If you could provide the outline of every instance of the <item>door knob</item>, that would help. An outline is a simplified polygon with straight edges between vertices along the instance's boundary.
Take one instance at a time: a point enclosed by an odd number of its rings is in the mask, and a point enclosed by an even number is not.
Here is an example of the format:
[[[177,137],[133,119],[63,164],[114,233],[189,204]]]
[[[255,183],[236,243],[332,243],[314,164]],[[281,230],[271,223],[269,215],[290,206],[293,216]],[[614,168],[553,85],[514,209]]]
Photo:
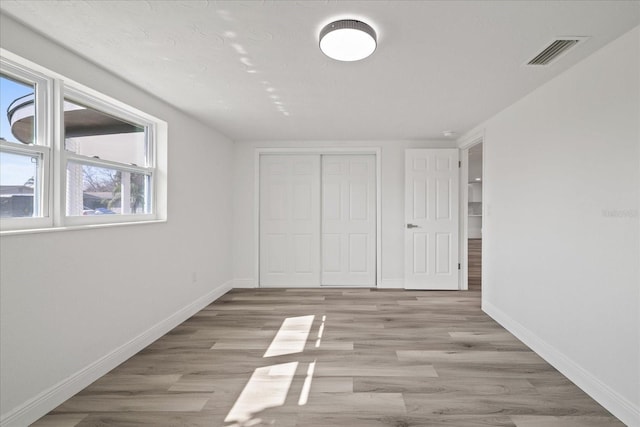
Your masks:
[[[415,228],[419,228],[419,226],[414,224],[407,224],[407,228],[410,229]]]

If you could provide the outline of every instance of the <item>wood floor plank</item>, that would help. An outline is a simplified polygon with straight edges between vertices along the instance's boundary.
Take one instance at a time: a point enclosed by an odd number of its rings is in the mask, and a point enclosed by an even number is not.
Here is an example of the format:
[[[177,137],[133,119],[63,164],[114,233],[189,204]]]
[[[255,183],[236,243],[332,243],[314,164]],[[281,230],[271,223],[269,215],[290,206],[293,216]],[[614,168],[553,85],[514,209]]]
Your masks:
[[[494,395],[474,396],[464,393],[457,396],[435,396],[430,393],[403,393],[408,414],[432,415],[532,415],[572,416],[578,414],[597,416],[607,413],[603,409],[595,407],[589,402],[579,397],[566,398],[561,400],[539,395],[527,394]]]
[[[550,365],[480,310],[480,293],[477,289],[463,292],[317,288],[313,289],[234,289],[43,417],[35,426],[85,427],[92,426],[201,426],[244,427],[248,426],[313,427],[331,426],[366,427],[438,426],[573,427],[618,426],[622,424]],[[278,352],[266,352],[288,317],[313,316],[303,331],[279,343]],[[245,397],[241,407],[228,417],[241,396]],[[246,396],[264,396],[255,400]]]
[[[535,387],[526,379],[496,378],[488,378],[481,381],[458,378],[454,379],[437,377],[427,378],[411,377],[356,377],[353,381],[353,389],[357,392],[396,392],[403,393],[409,390],[414,393],[431,394],[435,396],[448,396],[453,398],[465,394],[478,397],[484,396],[507,395],[513,394],[538,396],[539,394]]]
[[[80,422],[88,416],[88,414],[82,414],[70,413],[68,414],[50,414],[42,418],[32,425],[34,427],[73,427],[77,426]]]
[[[83,390],[80,394],[106,393],[113,392],[123,392],[134,393],[160,391],[166,391],[181,378],[181,374],[173,374],[171,375],[110,375],[102,377]]]
[[[470,290],[480,290],[481,286],[481,274],[482,252],[482,239],[468,239],[468,286]]]
[[[426,363],[437,363],[441,362],[454,363],[463,363],[465,364],[474,363],[478,364],[485,363],[534,364],[546,365],[545,361],[533,352],[508,352],[486,351],[469,350],[463,351],[423,350],[397,350],[398,361],[410,361]]]
[[[604,416],[511,416],[512,421],[514,422],[516,427],[601,427],[610,426],[621,427],[625,425],[618,420]]]
[[[212,396],[211,394],[153,394],[137,395],[133,396],[127,393],[120,393],[118,394],[80,394],[60,405],[54,412],[58,413],[73,412],[124,412],[147,411],[163,411],[167,412],[200,411]]]

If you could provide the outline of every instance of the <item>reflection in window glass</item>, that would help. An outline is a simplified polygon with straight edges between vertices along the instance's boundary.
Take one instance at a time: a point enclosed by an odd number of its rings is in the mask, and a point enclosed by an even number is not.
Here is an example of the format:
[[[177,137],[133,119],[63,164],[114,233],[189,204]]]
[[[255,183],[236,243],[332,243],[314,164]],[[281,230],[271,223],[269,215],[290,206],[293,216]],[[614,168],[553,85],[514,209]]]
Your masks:
[[[150,212],[149,206],[150,202],[150,176],[144,174],[134,173],[72,162],[68,162],[67,171],[67,189],[66,193],[67,207],[67,215],[71,216],[90,215],[139,214],[145,214]]]
[[[39,155],[27,154],[19,154],[1,151],[0,154],[0,217],[4,218],[27,217],[39,216],[37,205],[37,201],[38,197],[34,198],[34,195],[39,195],[39,167],[41,163]]]
[[[151,199],[150,194],[150,176],[148,175],[136,173],[130,173],[130,181],[129,194],[124,196],[124,200],[129,200],[129,203],[124,205],[128,207],[128,211],[124,213],[139,214],[147,214],[151,213],[150,204]]]
[[[35,113],[34,84],[23,83],[4,75],[0,75],[0,138],[6,141],[25,144],[30,144],[34,143],[34,117]]]
[[[65,149],[76,154],[132,165],[146,166],[146,136],[145,127],[119,119],[99,111],[65,99],[64,106]]]

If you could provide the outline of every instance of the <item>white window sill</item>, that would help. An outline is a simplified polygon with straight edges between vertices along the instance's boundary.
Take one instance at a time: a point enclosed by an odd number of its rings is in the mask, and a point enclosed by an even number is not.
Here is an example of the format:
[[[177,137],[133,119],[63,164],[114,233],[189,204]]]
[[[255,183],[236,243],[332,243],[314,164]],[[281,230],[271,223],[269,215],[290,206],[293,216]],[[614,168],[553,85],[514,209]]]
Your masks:
[[[0,231],[0,236],[6,236],[30,234],[58,232],[65,231],[73,231],[93,229],[107,228],[125,226],[131,226],[149,224],[167,223],[167,219],[158,219],[156,220],[130,221],[128,222],[103,223],[99,224],[88,224],[68,226],[25,229],[13,230],[6,230]]]

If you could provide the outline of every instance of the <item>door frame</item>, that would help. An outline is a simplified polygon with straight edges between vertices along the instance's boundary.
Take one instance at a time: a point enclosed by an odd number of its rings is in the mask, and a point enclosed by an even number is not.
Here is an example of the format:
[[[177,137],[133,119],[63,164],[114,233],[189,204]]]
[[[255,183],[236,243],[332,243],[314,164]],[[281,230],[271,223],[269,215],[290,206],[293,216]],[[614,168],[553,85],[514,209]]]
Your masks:
[[[482,160],[483,178],[483,187],[484,185],[485,157],[486,144],[484,144],[484,131],[459,141],[458,146],[461,152],[460,161],[461,159],[460,188],[459,194],[460,196],[460,207],[459,211],[460,215],[460,234],[459,248],[461,267],[460,283],[459,290],[468,290],[468,203],[469,195],[468,190],[469,168],[469,149],[478,144],[482,143],[483,156]],[[483,227],[484,229],[485,209],[485,203],[482,204],[483,218]],[[484,268],[482,268],[482,274],[484,277]]]
[[[376,264],[375,268],[376,272],[376,282],[375,287],[378,288],[381,282],[381,258],[382,254],[381,247],[381,147],[283,147],[281,148],[256,148],[254,154],[254,257],[255,287],[260,289],[260,156],[265,155],[309,154],[324,155],[341,154],[346,155],[350,154],[359,155],[375,155],[376,177],[375,183],[376,187]]]

